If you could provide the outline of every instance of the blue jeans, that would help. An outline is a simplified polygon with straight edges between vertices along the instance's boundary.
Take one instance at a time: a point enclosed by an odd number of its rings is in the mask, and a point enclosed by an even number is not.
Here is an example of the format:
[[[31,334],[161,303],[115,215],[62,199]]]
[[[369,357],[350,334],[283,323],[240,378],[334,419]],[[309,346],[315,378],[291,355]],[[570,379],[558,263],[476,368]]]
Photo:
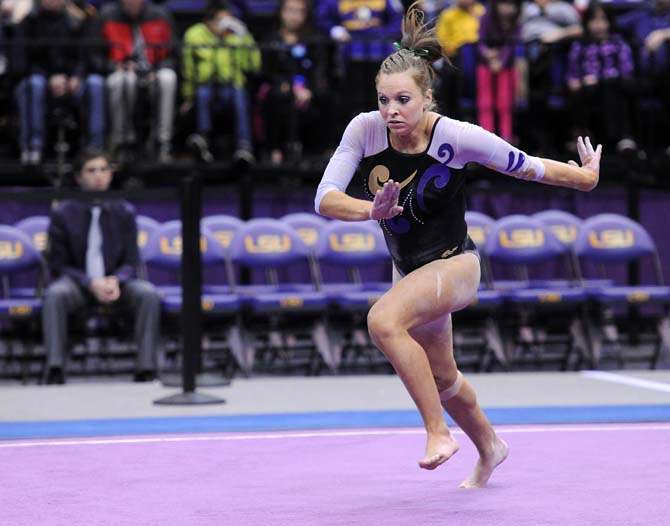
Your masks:
[[[85,98],[85,105],[83,106],[88,119],[87,125],[88,135],[88,145],[99,148],[103,148],[105,143],[105,80],[103,76],[96,74],[89,74],[85,80],[83,86],[77,94],[77,99]]]
[[[41,74],[34,74],[29,77],[25,78],[19,82],[15,90],[15,94],[19,111],[19,143],[21,150],[34,149],[41,149],[44,142],[44,126],[45,104],[47,81],[45,75]]]
[[[218,111],[223,106],[232,106],[236,125],[236,140],[238,146],[251,147],[251,133],[247,95],[245,89],[228,84],[218,86],[206,85],[198,86],[196,96],[196,111],[198,132],[206,134],[212,130],[212,114]]]
[[[19,110],[19,143],[21,150],[34,149],[40,150],[43,146],[45,138],[45,116],[47,89],[47,77],[42,74],[34,74],[18,83],[15,93]],[[79,89],[75,96],[76,103],[80,103],[82,99],[86,97],[87,102],[84,107],[88,116],[87,126],[90,145],[102,148],[104,144],[105,120],[104,91],[104,78],[99,75],[89,75]]]

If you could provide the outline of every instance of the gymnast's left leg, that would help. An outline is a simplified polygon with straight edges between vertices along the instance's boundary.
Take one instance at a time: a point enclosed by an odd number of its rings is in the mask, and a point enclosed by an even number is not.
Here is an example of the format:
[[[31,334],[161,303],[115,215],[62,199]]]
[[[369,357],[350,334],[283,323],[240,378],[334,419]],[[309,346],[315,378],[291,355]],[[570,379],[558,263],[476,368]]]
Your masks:
[[[410,331],[411,335],[426,351],[440,396],[442,406],[472,441],[478,450],[479,459],[471,475],[460,484],[461,488],[480,488],[485,487],[495,468],[507,458],[508,446],[495,432],[478,404],[474,389],[458,370],[453,354],[451,315],[449,314],[430,323],[417,327]]]

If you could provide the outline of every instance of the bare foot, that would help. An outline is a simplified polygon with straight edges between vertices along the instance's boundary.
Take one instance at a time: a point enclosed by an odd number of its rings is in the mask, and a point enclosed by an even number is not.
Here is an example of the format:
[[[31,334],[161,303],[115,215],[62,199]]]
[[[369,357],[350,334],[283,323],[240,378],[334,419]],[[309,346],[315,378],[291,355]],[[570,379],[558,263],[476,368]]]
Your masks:
[[[419,466],[424,469],[433,470],[445,462],[459,450],[459,444],[447,430],[447,433],[438,433],[428,434],[426,450],[426,454],[424,458],[419,461]]]
[[[485,487],[495,468],[503,462],[507,458],[509,451],[508,445],[501,438],[497,438],[490,452],[480,457],[471,475],[464,481],[460,484],[459,488],[481,488]]]

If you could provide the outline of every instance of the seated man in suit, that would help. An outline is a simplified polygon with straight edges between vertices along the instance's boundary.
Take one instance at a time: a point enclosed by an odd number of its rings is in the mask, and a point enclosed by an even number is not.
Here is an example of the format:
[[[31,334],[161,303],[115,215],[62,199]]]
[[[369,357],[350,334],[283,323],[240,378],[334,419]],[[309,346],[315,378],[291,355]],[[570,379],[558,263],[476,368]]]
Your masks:
[[[47,259],[52,280],[44,298],[42,320],[47,359],[46,383],[65,383],[65,359],[68,330],[68,313],[97,304],[116,306],[132,313],[135,326],[135,340],[139,350],[134,381],[146,381],[155,378],[157,349],[159,339],[160,297],[152,283],[136,278],[136,269],[139,263],[134,207],[127,202],[120,200],[101,199],[93,201],[65,200],[52,209],[48,238]],[[84,151],[76,168],[75,179],[84,191],[106,191],[109,187],[113,176],[107,155],[99,150],[92,149]]]

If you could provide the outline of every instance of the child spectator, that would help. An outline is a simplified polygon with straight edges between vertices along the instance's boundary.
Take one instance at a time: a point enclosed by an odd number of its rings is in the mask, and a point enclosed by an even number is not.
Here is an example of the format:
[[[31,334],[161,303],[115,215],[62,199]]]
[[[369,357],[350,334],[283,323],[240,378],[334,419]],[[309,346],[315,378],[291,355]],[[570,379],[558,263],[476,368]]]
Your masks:
[[[517,44],[520,36],[520,22],[521,0],[491,0],[489,11],[482,18],[480,28],[480,41],[478,47],[479,62],[477,66],[477,101],[479,124],[489,131],[496,132],[506,141],[511,142],[513,137],[513,113],[519,81],[515,64]]]
[[[592,132],[601,137],[606,148],[616,146],[617,151],[634,150],[637,146],[630,133],[630,110],[628,106],[630,95],[628,88],[634,72],[633,54],[630,46],[618,35],[611,35],[610,30],[611,25],[609,15],[599,3],[593,1],[585,11],[583,20],[584,36],[581,40],[573,43],[569,55],[567,82],[572,98],[573,120],[577,127],[574,135],[583,135]]]
[[[317,109],[319,98],[327,88],[325,65],[327,61],[325,43],[316,41],[311,25],[311,6],[309,0],[280,0],[278,30],[270,36],[264,47],[265,51],[263,59],[266,82],[261,86],[263,123],[272,163],[281,163],[286,153],[298,154],[303,147],[312,154],[325,143],[323,129],[324,107]],[[317,112],[321,115],[321,119],[317,118]]]
[[[251,34],[240,20],[233,16],[232,5],[226,0],[214,0],[208,5],[203,22],[191,26],[186,32],[184,38],[183,67],[183,83],[182,88],[184,100],[181,112],[186,113],[195,105],[197,125],[197,134],[188,139],[209,154],[212,128],[212,114],[217,112],[223,107],[230,107],[234,116],[236,145],[234,155],[234,159],[249,163],[254,160],[252,142],[247,87],[248,76],[259,72],[261,63],[260,53]]]

